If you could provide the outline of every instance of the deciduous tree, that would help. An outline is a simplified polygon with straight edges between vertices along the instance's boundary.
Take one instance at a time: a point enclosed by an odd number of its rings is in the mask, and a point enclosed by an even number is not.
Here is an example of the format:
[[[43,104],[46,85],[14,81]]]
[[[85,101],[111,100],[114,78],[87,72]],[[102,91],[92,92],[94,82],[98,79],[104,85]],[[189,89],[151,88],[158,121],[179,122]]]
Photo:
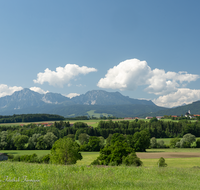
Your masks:
[[[54,143],[54,144],[51,150],[51,157],[50,159],[52,163],[57,164],[61,164],[65,165],[74,164],[78,161],[76,160],[81,160],[82,158],[81,152],[80,154],[79,151],[79,145],[70,138],[62,138],[58,140]]]

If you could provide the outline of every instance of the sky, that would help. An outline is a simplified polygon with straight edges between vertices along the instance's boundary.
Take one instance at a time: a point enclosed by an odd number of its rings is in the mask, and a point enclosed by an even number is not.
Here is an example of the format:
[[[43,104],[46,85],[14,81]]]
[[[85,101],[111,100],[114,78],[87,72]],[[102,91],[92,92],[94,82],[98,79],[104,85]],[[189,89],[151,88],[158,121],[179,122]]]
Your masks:
[[[119,0],[61,0],[57,1],[49,0],[36,0],[32,1],[22,0],[0,1],[0,98],[26,88],[41,93],[54,92],[70,97],[79,95],[91,90],[104,90],[110,92],[118,92],[131,98],[152,100],[157,106],[172,107],[187,104],[200,100],[200,30],[199,20],[200,16],[200,1],[172,0],[163,1],[157,0],[142,0],[138,1],[130,0],[123,1]]]

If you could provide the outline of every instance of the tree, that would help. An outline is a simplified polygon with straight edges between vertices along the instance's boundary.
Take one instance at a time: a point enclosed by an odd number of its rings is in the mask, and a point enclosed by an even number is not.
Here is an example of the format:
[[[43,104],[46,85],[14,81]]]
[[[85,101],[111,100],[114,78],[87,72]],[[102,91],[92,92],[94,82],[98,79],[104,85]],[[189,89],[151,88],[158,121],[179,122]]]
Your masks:
[[[74,142],[75,140],[75,135],[73,134],[69,134],[64,138],[71,138]]]
[[[135,151],[138,152],[142,152],[146,151],[145,149],[149,148],[150,144],[150,135],[148,131],[144,130],[143,131],[137,132],[133,135],[134,147]]]
[[[196,141],[196,137],[193,135],[189,133],[187,134],[185,134],[181,140],[180,143],[180,147],[183,148],[190,148],[192,143]]]
[[[91,136],[89,139],[89,143],[88,144],[90,148],[90,151],[100,151],[100,144],[101,142],[99,138],[95,136]]]
[[[35,149],[37,144],[38,139],[37,141],[37,139],[42,135],[40,134],[33,134],[32,137],[30,137],[28,141],[28,145],[29,149]]]
[[[35,147],[37,148],[35,149],[44,150],[45,150],[46,146],[45,147],[44,136],[40,136],[37,140],[37,143]]]
[[[110,145],[111,144],[112,134],[109,134],[109,135],[106,140],[106,145]]]
[[[165,148],[165,145],[163,140],[159,140],[157,144],[157,147],[160,148]]]
[[[105,139],[101,136],[97,138],[101,139],[100,140],[100,144],[99,142],[100,148],[103,148],[105,144]]]
[[[200,139],[197,139],[196,144],[196,148],[200,148]]]
[[[51,157],[50,159],[52,163],[57,164],[67,165],[72,164],[76,164],[77,160],[81,160],[82,158],[81,152],[80,154],[79,151],[79,145],[70,138],[61,138],[55,142],[51,150]]]
[[[180,142],[180,139],[178,137],[170,139],[170,148],[176,148],[177,141],[178,142]]]
[[[29,137],[25,135],[19,135],[15,137],[14,140],[14,145],[16,146],[17,150],[21,150],[25,149],[25,145],[28,141]]]
[[[7,145],[7,143],[6,139],[7,141],[8,131],[2,131],[0,134],[0,148],[3,150],[5,150]]]
[[[152,118],[151,118],[149,122],[151,123],[156,122],[159,120],[155,117],[154,117]]]
[[[78,137],[78,139],[81,145],[85,144],[83,143],[87,144],[89,141],[90,136],[89,135],[85,133],[81,133]]]
[[[111,138],[111,144],[115,144],[115,142],[120,141],[118,142],[122,142],[126,140],[125,136],[122,134],[118,133],[114,133]]]
[[[44,142],[46,147],[44,148],[49,149],[51,149],[53,145],[57,138],[52,132],[47,132],[45,136],[44,134],[43,140],[44,138]]]
[[[123,163],[123,164],[128,165],[136,165],[138,166],[142,164],[142,163],[138,157],[136,155],[133,148],[130,147],[125,141],[121,142],[122,141],[116,141],[115,144],[105,146],[104,148],[100,150],[100,156],[90,164],[95,165],[119,165]]]
[[[150,141],[151,145],[151,148],[157,148],[157,141],[155,137],[152,137]]]

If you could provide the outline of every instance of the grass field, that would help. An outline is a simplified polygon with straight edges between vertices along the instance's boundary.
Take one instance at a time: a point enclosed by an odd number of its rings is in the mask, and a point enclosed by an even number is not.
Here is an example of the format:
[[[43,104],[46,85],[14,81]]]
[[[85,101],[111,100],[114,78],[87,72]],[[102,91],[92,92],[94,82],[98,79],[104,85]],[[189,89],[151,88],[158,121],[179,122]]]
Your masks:
[[[200,166],[200,157],[188,158],[181,157],[177,158],[165,158],[166,153],[185,153],[187,154],[192,153],[190,154],[200,153],[200,148],[179,148],[175,149],[147,149],[147,152],[145,153],[137,153],[139,154],[143,154],[147,155],[147,158],[149,153],[160,153],[159,155],[164,157],[169,167],[187,167]],[[31,154],[35,153],[39,156],[50,154],[50,150],[0,150],[0,153],[6,153],[16,155],[20,155]],[[76,166],[77,165],[81,166],[90,165],[92,161],[93,161],[99,156],[99,152],[81,152],[83,159],[77,162]],[[143,162],[145,167],[149,167],[156,166],[158,159],[159,158],[156,159],[141,159]],[[164,153],[163,155],[161,154]]]
[[[111,116],[112,116],[112,115],[105,113],[95,113],[95,110],[91,110],[87,112],[90,117],[93,117],[91,116],[99,118],[102,116],[107,116],[105,117]]]
[[[95,119],[97,120],[65,120],[63,121],[68,121],[72,124],[76,122],[82,122],[86,123],[90,126],[95,127],[97,127],[99,121],[102,121],[99,119]],[[44,121],[40,122],[31,122],[15,123],[0,123],[0,126],[18,126],[22,124],[25,125],[27,125],[31,123],[53,123],[56,121]],[[100,115],[108,116],[108,115],[101,113],[103,114],[94,113],[95,110],[92,110],[88,112],[95,117],[100,117]],[[163,121],[169,122],[167,121],[179,122],[178,120],[164,119],[160,119]],[[125,119],[112,119],[112,121],[120,121]],[[147,122],[148,122],[151,120],[144,119],[140,119]],[[196,120],[189,120],[192,122],[196,122]],[[130,121],[134,121],[134,119],[130,119],[132,120],[128,120]],[[104,121],[106,121],[105,119]],[[59,122],[58,120],[57,122]]]
[[[38,189],[42,190],[51,189],[55,190],[66,189],[72,190],[75,189],[97,189],[101,190],[114,189],[112,190],[121,189],[135,189],[158,190],[180,189],[182,190],[199,189],[200,183],[200,175],[199,168],[174,168],[168,167],[164,168],[152,167],[126,167],[122,166],[114,167],[104,167],[72,166],[49,165],[43,164],[33,164],[5,162],[0,162],[0,189],[8,190],[13,189]]]
[[[140,159],[144,162],[142,167],[133,167],[119,166],[115,167],[107,166],[89,166],[92,161],[98,157],[99,152],[82,152],[83,159],[77,162],[77,165],[69,166],[46,164],[32,164],[16,162],[7,162],[9,161],[0,162],[0,189],[8,190],[13,189],[39,189],[43,190],[50,189],[67,189],[71,190],[76,189],[97,189],[101,190],[112,189],[120,189],[124,190],[129,189],[160,190],[179,189],[184,190],[195,189],[199,189],[200,181],[200,157],[188,158],[166,158],[165,160],[168,165],[166,168],[158,168],[157,163],[159,159]],[[141,153],[144,154],[161,153],[170,154],[170,151],[174,153],[180,153],[184,152],[188,154],[193,153],[199,153],[200,149],[148,149],[146,153]],[[48,150],[12,150],[10,151],[0,151],[0,152],[11,153],[15,155],[30,154],[36,153],[40,156],[51,152]]]

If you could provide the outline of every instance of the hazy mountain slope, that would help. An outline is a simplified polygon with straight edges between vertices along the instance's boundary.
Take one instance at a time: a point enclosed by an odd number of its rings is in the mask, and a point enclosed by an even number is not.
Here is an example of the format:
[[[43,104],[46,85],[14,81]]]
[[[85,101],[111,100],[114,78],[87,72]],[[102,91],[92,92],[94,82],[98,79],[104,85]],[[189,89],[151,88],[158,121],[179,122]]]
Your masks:
[[[172,115],[177,115],[182,116],[180,115],[185,115],[185,114],[189,109],[191,112],[191,114],[200,114],[200,101],[197,101],[187,105],[177,107],[175,108],[170,108],[158,111],[154,113],[151,113],[140,115],[144,117],[147,116],[157,116]]]
[[[78,104],[89,105],[119,105],[132,104],[151,105],[156,105],[151,101],[145,100],[141,100],[130,98],[127,96],[123,96],[121,93],[117,92],[108,92],[101,90],[92,90],[94,91],[89,91],[85,94],[72,98],[72,102],[73,101]]]
[[[21,91],[17,91],[12,94],[13,95],[7,96],[0,98],[0,106],[1,110],[0,111],[6,110],[17,109],[22,109],[27,107],[36,106],[40,106],[44,104],[46,104],[41,100],[42,96],[42,95],[36,92],[32,91],[28,89],[24,89]]]
[[[118,92],[108,92],[101,90],[96,90],[90,91],[85,94],[70,99],[58,93],[54,93],[40,94],[29,89],[23,89],[22,91],[14,92],[11,96],[7,96],[0,99],[0,115],[26,114],[33,113],[39,113],[56,114],[61,115],[65,117],[74,116],[87,115],[87,112],[91,110],[96,110],[97,113],[105,113],[119,117],[132,117],[149,112],[154,112],[159,110],[164,109],[155,105],[152,101],[133,99],[123,95]]]

